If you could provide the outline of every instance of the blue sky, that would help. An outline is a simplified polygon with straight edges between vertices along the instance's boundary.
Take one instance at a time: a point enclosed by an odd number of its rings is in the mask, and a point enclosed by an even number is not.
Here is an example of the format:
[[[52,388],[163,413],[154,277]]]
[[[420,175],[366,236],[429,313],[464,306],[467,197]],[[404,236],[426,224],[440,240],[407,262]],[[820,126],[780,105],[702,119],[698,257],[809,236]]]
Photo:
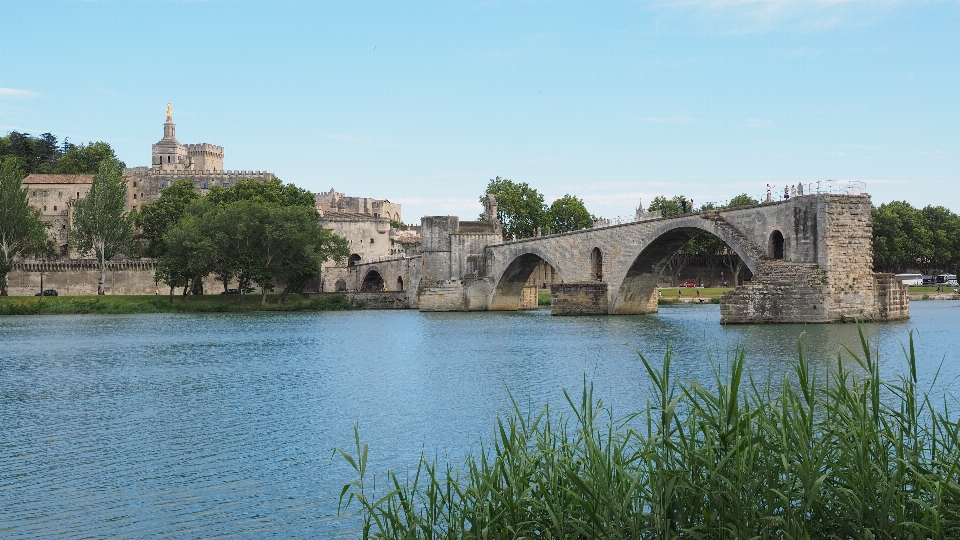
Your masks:
[[[446,2],[40,1],[0,0],[0,131],[50,132],[74,142],[108,141],[128,166],[149,165],[151,145],[161,138],[166,102],[172,102],[180,142],[224,145],[226,169],[267,170],[310,191],[336,191],[402,202],[405,222],[418,222],[421,215],[450,214],[473,220],[482,209],[478,201],[489,179],[499,176],[530,184],[551,200],[569,193],[580,196],[594,215],[625,217],[657,195],[684,195],[697,201],[721,201],[743,192],[760,198],[766,185],[828,180],[864,180],[875,204],[904,199],[917,206],[940,203],[960,213],[960,1],[705,0],[629,2],[517,1]]]

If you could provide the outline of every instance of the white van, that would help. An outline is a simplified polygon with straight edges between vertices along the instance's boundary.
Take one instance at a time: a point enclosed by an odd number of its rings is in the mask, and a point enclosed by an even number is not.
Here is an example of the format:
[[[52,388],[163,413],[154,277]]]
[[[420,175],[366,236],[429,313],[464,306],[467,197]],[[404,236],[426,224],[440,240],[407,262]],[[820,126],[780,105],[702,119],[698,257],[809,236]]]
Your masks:
[[[895,277],[903,283],[909,286],[921,286],[923,283],[923,278],[922,274],[896,274]]]
[[[957,276],[953,274],[941,274],[936,277],[936,284],[941,285],[958,286]]]

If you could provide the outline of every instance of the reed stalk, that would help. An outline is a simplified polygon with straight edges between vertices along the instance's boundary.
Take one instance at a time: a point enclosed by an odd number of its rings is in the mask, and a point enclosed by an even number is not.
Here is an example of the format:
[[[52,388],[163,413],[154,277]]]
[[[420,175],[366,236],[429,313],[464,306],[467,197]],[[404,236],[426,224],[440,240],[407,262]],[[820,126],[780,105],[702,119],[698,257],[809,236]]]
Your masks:
[[[569,410],[555,415],[548,406],[536,415],[523,413],[515,402],[512,414],[496,419],[496,438],[458,468],[422,458],[410,476],[390,472],[374,477],[366,468],[368,449],[355,430],[356,449],[338,452],[355,469],[358,479],[342,488],[340,510],[358,507],[363,538],[458,539],[708,538],[719,539],[897,538],[901,539],[960,538],[960,424],[951,415],[948,401],[936,405],[918,387],[912,334],[905,354],[910,373],[887,383],[881,379],[878,364],[861,332],[861,352],[847,351],[856,369],[847,369],[841,355],[824,376],[818,375],[800,347],[792,376],[759,382],[746,373],[744,351],[738,351],[725,374],[716,369],[714,385],[674,381],[671,371],[672,352],[668,351],[659,367],[639,356],[654,389],[645,410],[619,419],[593,394],[593,386],[585,380],[578,400],[565,392]]]

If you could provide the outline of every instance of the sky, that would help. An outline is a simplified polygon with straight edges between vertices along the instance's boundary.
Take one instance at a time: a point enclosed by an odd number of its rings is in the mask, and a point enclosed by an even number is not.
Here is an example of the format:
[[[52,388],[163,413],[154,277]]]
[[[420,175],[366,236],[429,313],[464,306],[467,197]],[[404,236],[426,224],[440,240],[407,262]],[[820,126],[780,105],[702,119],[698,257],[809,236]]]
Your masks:
[[[51,133],[74,144],[106,140],[128,166],[149,166],[152,144],[160,140],[167,101],[171,102],[179,141],[225,146],[224,167],[229,170],[265,170],[312,192],[329,191],[402,203],[404,222],[417,223],[422,215],[453,215],[476,220],[488,181],[496,176],[530,184],[550,201],[568,194],[581,197],[590,213],[607,218],[630,215],[657,196],[683,195],[696,202],[721,202],[743,192],[760,199],[766,187],[830,180],[863,181],[875,204],[904,199],[915,206],[942,205],[960,213],[960,1],[827,0],[527,1],[104,1],[0,0],[0,132]]]

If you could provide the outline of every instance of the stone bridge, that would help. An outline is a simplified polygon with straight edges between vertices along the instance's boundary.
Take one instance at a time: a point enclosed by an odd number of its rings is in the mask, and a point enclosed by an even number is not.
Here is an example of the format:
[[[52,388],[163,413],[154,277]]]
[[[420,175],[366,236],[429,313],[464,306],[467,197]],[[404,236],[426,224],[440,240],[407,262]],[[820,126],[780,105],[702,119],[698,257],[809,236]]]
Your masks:
[[[466,309],[516,310],[520,304],[523,288],[534,268],[543,260],[554,268],[564,282],[552,288],[553,314],[639,314],[657,311],[657,286],[660,275],[678,249],[694,236],[706,232],[720,238],[740,256],[754,278],[721,297],[721,323],[790,323],[896,319],[910,317],[906,290],[891,275],[873,273],[871,203],[868,195],[817,194],[797,197],[784,202],[737,209],[687,214],[493,245],[485,247],[486,273],[463,282]]]

